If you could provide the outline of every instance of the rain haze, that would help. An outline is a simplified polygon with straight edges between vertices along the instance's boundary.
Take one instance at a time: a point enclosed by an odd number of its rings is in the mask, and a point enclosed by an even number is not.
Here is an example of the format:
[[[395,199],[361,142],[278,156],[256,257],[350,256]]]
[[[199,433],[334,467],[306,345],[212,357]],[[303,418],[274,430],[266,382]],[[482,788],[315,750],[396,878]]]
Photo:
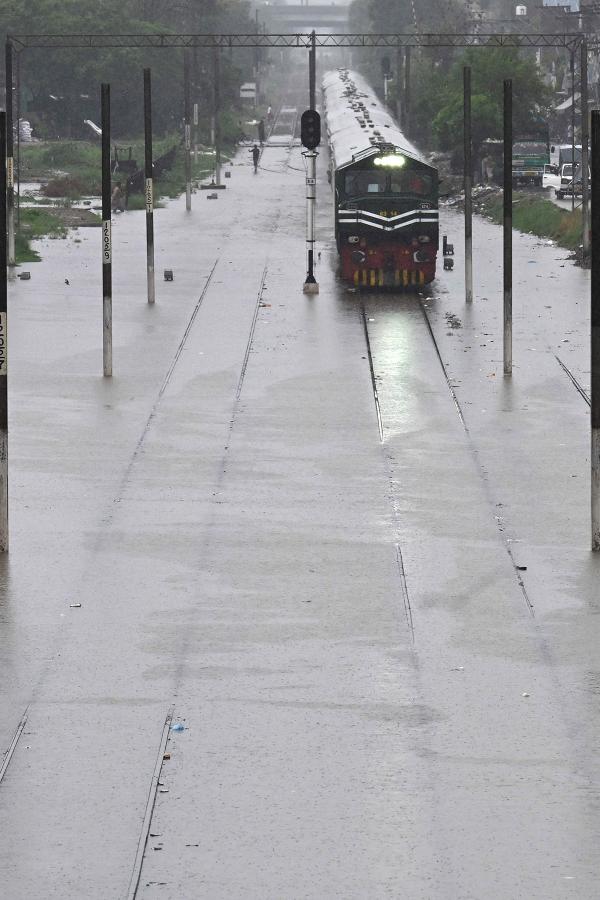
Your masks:
[[[582,0],[355,0],[349,3],[202,2],[0,0],[4,59],[0,82],[0,559],[0,894],[8,900],[598,900],[600,836],[600,250],[600,5]]]

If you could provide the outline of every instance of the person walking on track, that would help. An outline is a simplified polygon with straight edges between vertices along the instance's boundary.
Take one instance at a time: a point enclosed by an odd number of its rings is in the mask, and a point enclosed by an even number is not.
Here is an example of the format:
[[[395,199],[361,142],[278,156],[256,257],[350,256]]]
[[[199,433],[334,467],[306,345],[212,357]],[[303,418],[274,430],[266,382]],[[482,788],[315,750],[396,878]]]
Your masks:
[[[260,156],[260,149],[255,143],[250,152],[251,152],[254,166],[254,173],[256,174],[258,170],[258,164]]]

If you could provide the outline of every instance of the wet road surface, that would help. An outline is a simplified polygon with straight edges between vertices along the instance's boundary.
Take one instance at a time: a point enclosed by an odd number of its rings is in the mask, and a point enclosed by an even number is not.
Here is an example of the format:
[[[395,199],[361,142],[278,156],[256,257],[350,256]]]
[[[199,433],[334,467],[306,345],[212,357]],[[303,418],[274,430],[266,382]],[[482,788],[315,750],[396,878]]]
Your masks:
[[[347,898],[593,900],[598,877],[598,621],[600,563],[589,554],[588,407],[563,365],[588,389],[588,275],[565,261],[565,251],[515,235],[515,370],[511,381],[502,378],[500,229],[476,219],[475,303],[467,311],[462,298],[460,216],[443,212],[443,225],[457,249],[456,268],[420,295],[356,294],[336,282],[330,196],[321,162],[319,296],[303,296],[304,169],[299,149],[265,147],[257,177],[243,158],[216,202],[197,192],[190,216],[181,199],[156,212],[157,270],[174,269],[174,283],[158,282],[155,309],[145,303],[144,213],[128,213],[114,222],[114,378],[102,380],[99,231],[83,231],[65,242],[48,242],[30,281],[11,284],[11,555],[2,561],[0,749],[12,747],[0,786],[0,870],[6,898]]]

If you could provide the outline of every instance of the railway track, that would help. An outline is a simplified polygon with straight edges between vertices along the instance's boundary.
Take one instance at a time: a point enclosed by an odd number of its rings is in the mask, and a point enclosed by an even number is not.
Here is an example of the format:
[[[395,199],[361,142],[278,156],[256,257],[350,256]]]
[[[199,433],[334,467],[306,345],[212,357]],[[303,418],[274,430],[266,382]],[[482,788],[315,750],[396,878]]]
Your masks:
[[[11,741],[7,749],[4,754],[4,758],[0,766],[0,784],[1,784],[5,776],[23,732],[28,719],[29,710],[29,706],[27,706],[14,733]]]
[[[492,496],[490,483],[480,458],[479,452],[469,428],[455,389],[449,375],[425,305],[421,296],[415,299],[413,295],[406,295],[408,303],[398,307],[398,314],[402,315],[408,309],[413,311],[420,310],[433,351],[441,369],[442,375],[464,431],[471,455],[476,466],[490,509],[497,510],[497,498]],[[386,440],[385,405],[378,385],[382,379],[377,371],[377,356],[373,349],[374,343],[369,328],[369,321],[375,321],[375,315],[369,315],[369,306],[374,307],[371,311],[375,314],[378,301],[390,295],[379,295],[375,293],[367,298],[361,298],[360,307],[360,314],[365,337],[367,358],[369,362],[372,388],[380,439],[383,447]],[[534,616],[534,607],[521,574],[521,570],[515,558],[510,542],[507,538],[499,517],[494,514],[494,522],[512,566],[515,577],[529,613]],[[410,610],[410,604],[404,567],[400,566],[402,573],[402,591],[405,609]],[[394,486],[392,472],[388,461],[388,476],[392,490]],[[407,611],[407,619],[414,634],[414,627],[411,614],[409,619]],[[393,502],[395,517],[399,516],[397,504]],[[398,544],[398,551],[401,559],[401,548]]]

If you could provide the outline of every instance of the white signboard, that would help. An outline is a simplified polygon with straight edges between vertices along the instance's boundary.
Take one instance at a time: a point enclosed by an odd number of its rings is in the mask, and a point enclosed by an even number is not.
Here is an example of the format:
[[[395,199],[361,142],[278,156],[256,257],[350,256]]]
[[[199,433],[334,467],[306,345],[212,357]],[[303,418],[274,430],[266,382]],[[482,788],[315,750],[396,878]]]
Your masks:
[[[242,84],[240,88],[240,98],[245,99],[256,100],[256,83],[251,82],[247,82]]]

